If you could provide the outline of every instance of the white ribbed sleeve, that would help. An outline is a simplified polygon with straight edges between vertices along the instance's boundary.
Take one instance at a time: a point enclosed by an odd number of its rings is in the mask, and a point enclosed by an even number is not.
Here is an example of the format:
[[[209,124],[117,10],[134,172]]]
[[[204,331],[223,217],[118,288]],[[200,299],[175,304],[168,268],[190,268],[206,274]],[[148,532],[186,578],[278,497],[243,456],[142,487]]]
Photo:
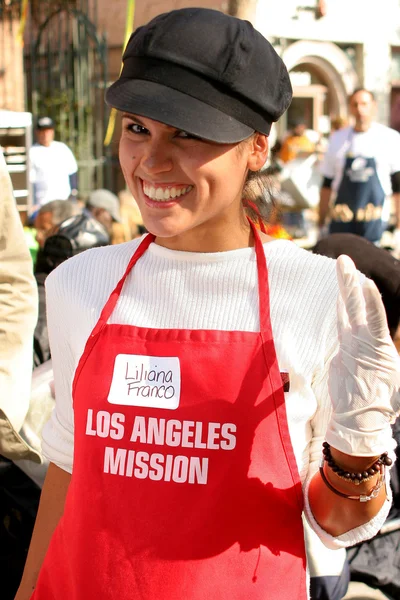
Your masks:
[[[336,309],[338,290],[334,260],[306,252],[290,241],[277,240],[264,245],[269,273],[271,301],[271,319],[280,370],[290,373],[290,392],[285,394],[290,434],[302,482],[306,483],[317,468],[331,409],[327,391],[329,360],[337,350]],[[254,249],[248,248],[218,253],[191,253],[170,250],[152,243],[127,280],[110,322],[157,328],[183,328],[257,331],[259,327],[257,271]],[[73,376],[86,342],[108,297],[123,273],[140,240],[135,240],[125,244],[90,250],[64,263],[46,279],[48,322],[55,381],[56,408],[43,433],[43,451],[48,459],[67,471],[72,472],[73,442],[73,413],[71,395]],[[311,518],[306,497],[306,513],[313,527],[327,546],[352,545],[371,535],[371,526],[360,527],[336,540],[320,529]],[[381,523],[385,519],[390,503],[386,502],[377,519]]]

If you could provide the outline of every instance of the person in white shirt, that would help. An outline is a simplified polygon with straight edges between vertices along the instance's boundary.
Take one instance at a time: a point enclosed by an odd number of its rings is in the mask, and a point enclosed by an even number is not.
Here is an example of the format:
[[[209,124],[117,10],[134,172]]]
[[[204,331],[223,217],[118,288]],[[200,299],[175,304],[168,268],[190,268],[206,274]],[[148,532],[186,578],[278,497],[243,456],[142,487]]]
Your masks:
[[[120,163],[128,186],[141,211],[148,235],[121,245],[90,250],[62,264],[47,279],[49,328],[55,379],[56,409],[43,434],[43,450],[50,463],[25,570],[16,600],[56,600],[67,597],[102,600],[248,599],[308,600],[303,508],[312,528],[329,547],[343,547],[374,535],[387,515],[391,500],[385,478],[394,444],[389,423],[400,409],[398,358],[388,332],[379,294],[370,281],[361,279],[348,256],[335,261],[307,253],[288,241],[273,240],[263,232],[263,205],[252,207],[257,223],[250,220],[244,187],[250,171],[259,171],[267,160],[269,128],[287,109],[293,96],[287,68],[268,41],[248,23],[210,9],[180,9],[159,16],[133,33],[124,53],[122,75],[107,91],[105,101],[122,112]]]
[[[48,117],[40,117],[37,122],[36,133],[36,143],[32,145],[29,152],[30,166],[30,178],[33,188],[34,203],[33,212],[37,211],[43,205],[54,200],[65,200],[77,193],[77,177],[78,167],[73,153],[65,143],[53,140],[55,133],[53,120]]]
[[[373,121],[376,109],[376,105],[373,93],[364,89],[356,89],[349,99],[349,110],[355,121],[354,126],[346,127],[333,133],[321,168],[323,179],[320,197],[319,216],[319,225],[322,229],[329,218],[329,233],[351,233],[359,235],[373,242],[379,242],[391,216],[392,195],[395,203],[396,230],[400,230],[400,134],[396,131]]]
[[[29,397],[33,360],[32,349],[33,335],[38,313],[38,294],[33,272],[32,260],[24,236],[22,224],[15,200],[11,181],[3,154],[0,148],[0,455],[12,459],[31,457],[30,449],[19,434],[29,408]]]

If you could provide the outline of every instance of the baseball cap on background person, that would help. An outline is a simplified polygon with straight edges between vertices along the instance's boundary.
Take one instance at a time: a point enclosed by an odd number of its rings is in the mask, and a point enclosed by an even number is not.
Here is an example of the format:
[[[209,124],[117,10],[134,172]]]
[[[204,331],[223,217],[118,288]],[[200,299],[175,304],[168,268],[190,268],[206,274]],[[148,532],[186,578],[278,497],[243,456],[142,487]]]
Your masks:
[[[107,230],[109,234],[111,232],[113,222],[121,223],[121,219],[119,200],[117,196],[110,191],[105,189],[98,189],[90,193],[90,194],[86,204],[86,208]]]
[[[390,333],[393,339],[400,324],[400,261],[395,259],[387,250],[378,247],[373,243],[358,235],[346,233],[335,233],[321,239],[313,249],[314,253],[336,259],[343,254],[350,256],[359,271],[369,278],[374,281],[382,297]]]
[[[186,8],[169,12],[156,17],[146,25],[137,29],[131,36],[123,56],[123,67],[120,78],[106,91],[106,103],[119,110],[152,119],[207,140],[219,143],[237,143],[251,136],[256,131],[268,136],[273,122],[277,121],[289,106],[292,96],[292,88],[286,67],[270,43],[248,22],[210,9]],[[198,36],[199,29],[207,32],[207,36]]]
[[[38,130],[49,129],[54,129],[55,125],[53,120],[49,117],[47,116],[43,116],[38,118],[36,123],[36,127]]]

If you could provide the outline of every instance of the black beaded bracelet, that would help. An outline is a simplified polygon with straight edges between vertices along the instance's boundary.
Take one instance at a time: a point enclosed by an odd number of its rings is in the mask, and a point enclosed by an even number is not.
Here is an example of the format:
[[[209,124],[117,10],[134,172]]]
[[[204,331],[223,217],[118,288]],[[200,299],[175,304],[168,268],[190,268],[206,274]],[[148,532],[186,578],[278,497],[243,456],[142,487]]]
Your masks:
[[[370,467],[362,472],[351,472],[340,467],[335,461],[332,456],[329,443],[324,441],[323,446],[323,455],[325,460],[332,471],[339,477],[353,484],[358,485],[367,481],[374,477],[381,472],[381,466],[389,466],[393,463],[389,457],[387,452],[383,453]]]

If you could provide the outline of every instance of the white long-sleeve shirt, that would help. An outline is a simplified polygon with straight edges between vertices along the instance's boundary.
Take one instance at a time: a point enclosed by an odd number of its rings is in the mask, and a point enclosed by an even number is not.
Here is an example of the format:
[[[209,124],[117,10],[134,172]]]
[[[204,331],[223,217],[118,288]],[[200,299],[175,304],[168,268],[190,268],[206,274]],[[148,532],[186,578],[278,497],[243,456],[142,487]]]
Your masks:
[[[285,240],[275,240],[264,245],[269,274],[272,327],[279,368],[290,374],[290,391],[285,394],[289,430],[298,468],[305,492],[305,512],[312,527],[327,546],[334,548],[352,545],[372,536],[378,531],[388,513],[390,502],[386,501],[380,513],[370,522],[335,539],[323,531],[313,519],[307,500],[307,485],[319,465],[323,441],[331,413],[328,391],[328,375],[330,360],[338,349],[336,306],[339,292],[334,260],[314,255]],[[127,279],[116,307],[108,322],[155,328],[173,328],[257,331],[259,327],[258,288],[255,252],[253,247],[218,253],[194,253],[170,250],[152,243]],[[124,244],[90,250],[66,262],[49,276],[46,281],[48,320],[56,390],[56,408],[43,433],[43,451],[48,459],[67,471],[72,472],[74,427],[71,389],[75,371],[87,340],[99,317],[101,310],[124,271],[140,240],[135,240]]]

